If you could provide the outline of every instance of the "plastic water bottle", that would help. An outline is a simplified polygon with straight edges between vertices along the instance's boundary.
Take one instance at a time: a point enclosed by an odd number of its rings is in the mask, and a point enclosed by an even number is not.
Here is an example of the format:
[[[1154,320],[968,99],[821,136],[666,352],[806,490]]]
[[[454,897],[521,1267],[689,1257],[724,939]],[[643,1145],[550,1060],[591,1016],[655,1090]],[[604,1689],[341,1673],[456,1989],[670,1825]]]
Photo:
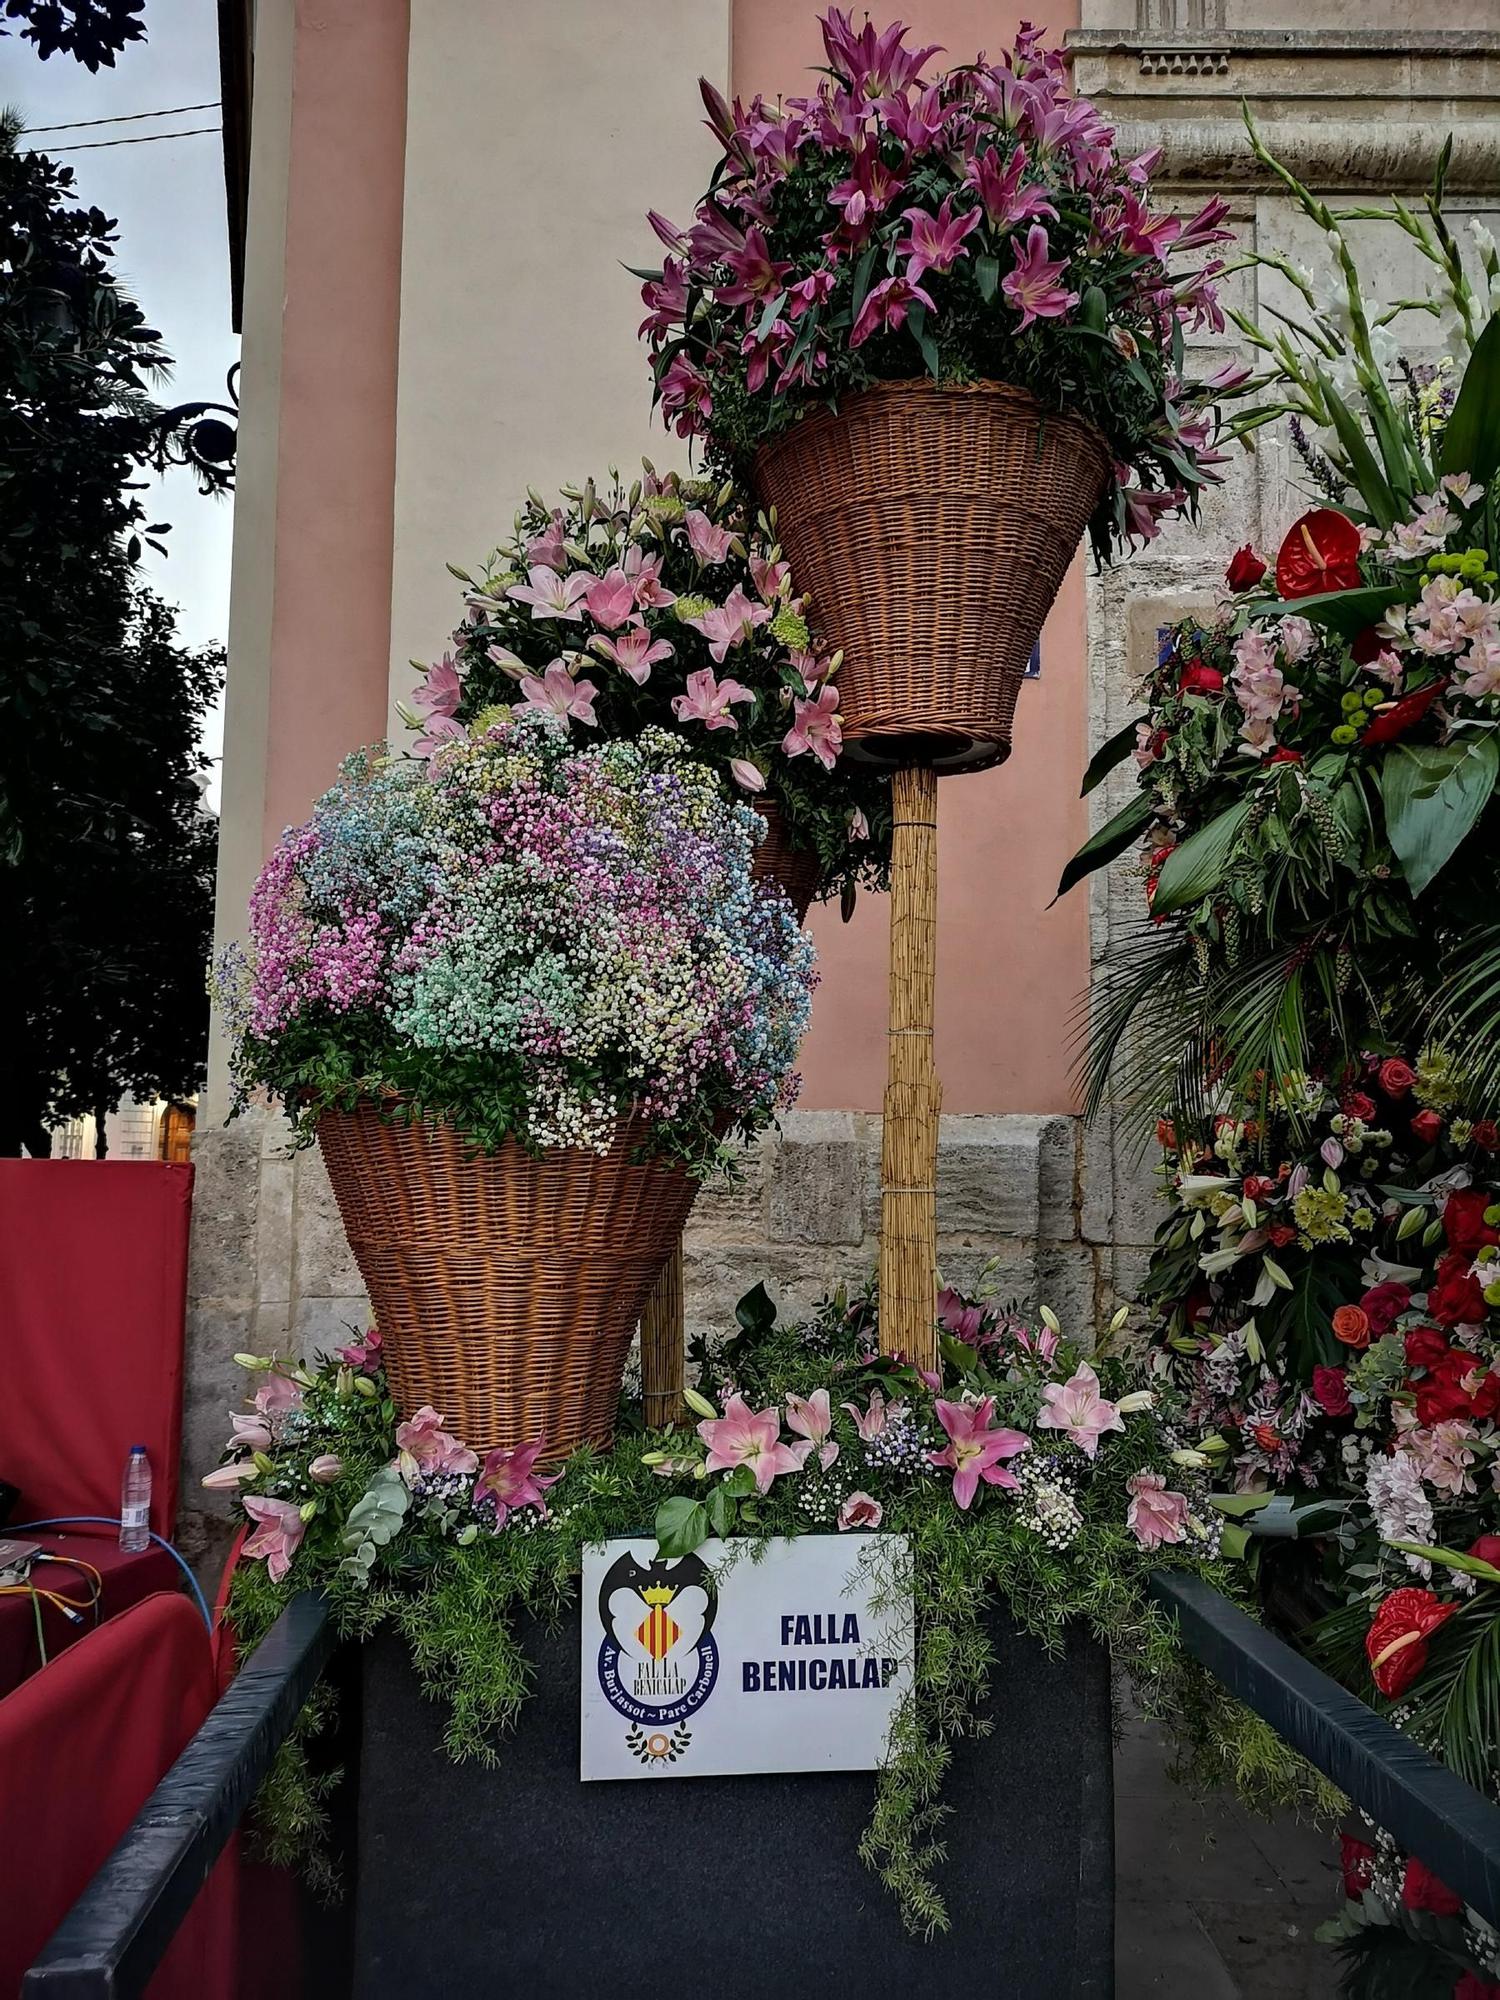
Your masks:
[[[119,1545],[122,1552],[137,1553],[147,1550],[150,1545],[149,1518],[152,1487],[151,1469],[145,1446],[137,1444],[131,1447],[122,1482],[121,1518]]]

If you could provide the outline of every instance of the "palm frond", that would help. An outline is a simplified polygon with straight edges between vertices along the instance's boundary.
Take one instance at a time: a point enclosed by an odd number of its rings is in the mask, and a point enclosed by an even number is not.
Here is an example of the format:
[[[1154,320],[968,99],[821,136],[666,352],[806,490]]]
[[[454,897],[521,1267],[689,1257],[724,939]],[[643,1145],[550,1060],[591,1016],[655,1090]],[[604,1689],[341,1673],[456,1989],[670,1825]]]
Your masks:
[[[1461,957],[1450,954],[1431,1002],[1432,1033],[1450,1050],[1459,1074],[1464,1105],[1476,1116],[1500,1103],[1500,923],[1478,926],[1464,935]]]

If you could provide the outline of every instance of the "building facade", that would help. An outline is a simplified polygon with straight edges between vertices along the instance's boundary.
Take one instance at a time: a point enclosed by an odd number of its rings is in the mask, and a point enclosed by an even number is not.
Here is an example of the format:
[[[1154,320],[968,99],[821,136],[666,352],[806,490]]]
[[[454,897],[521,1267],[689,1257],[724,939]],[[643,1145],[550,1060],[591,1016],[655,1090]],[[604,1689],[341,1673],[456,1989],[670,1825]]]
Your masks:
[[[421,663],[439,652],[461,609],[448,561],[467,567],[493,547],[521,496],[640,459],[683,464],[683,448],[652,423],[633,265],[655,261],[645,210],[685,217],[708,175],[714,143],[698,123],[697,76],[739,96],[804,91],[821,54],[810,0],[240,0],[223,0],[227,160],[244,346],[218,913],[220,939],[239,935],[254,873],[283,826],[302,819],[348,749],[381,738]],[[1023,690],[1011,763],[941,785],[938,1056],[945,1106],[939,1176],[940,1264],[959,1281],[993,1261],[1000,1291],[1086,1325],[1137,1280],[1153,1227],[1149,1183],[1127,1135],[1077,1118],[1074,1023],[1111,930],[1137,913],[1141,885],[1126,864],[1053,906],[1060,867],[1112,799],[1077,797],[1090,747],[1130,714],[1130,684],[1162,624],[1205,600],[1234,546],[1274,539],[1299,506],[1284,456],[1267,442],[1234,463],[1196,526],[1176,526],[1133,562],[1096,579],[1077,561],[1043,634],[1040,676]],[[1420,188],[1443,135],[1454,131],[1453,206],[1485,212],[1500,181],[1500,40],[1492,0],[1307,0],[1070,0],[1047,24],[1072,47],[1078,88],[1104,105],[1130,151],[1163,144],[1166,189],[1186,205],[1225,191],[1244,245],[1305,259],[1306,232],[1286,197],[1258,175],[1238,119],[1242,95],[1287,163],[1322,190],[1366,199]],[[865,897],[848,927],[830,910],[812,918],[824,970],[798,1108],[756,1150],[738,1187],[704,1192],[688,1231],[689,1325],[724,1325],[738,1294],[762,1277],[790,1308],[874,1265],[886,986],[884,901]],[[254,1113],[228,1126],[224,1051],[217,1037],[198,1129],[187,1449],[191,1474],[216,1461],[235,1350],[321,1346],[364,1313],[359,1283],[317,1155],[287,1155],[277,1119]],[[1009,43],[1019,16],[986,0],[920,0],[898,11],[953,61]],[[1385,297],[1417,288],[1397,231],[1368,223],[1369,268]],[[1240,311],[1278,302],[1275,274],[1246,268],[1230,281]]]

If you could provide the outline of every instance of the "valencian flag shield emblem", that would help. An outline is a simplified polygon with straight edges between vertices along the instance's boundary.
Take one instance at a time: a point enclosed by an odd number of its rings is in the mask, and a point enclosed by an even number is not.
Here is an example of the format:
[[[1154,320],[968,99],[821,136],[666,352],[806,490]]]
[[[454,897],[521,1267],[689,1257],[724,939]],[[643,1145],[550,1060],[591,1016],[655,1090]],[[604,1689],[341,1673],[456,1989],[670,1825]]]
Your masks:
[[[661,1661],[681,1637],[681,1628],[671,1617],[667,1608],[676,1591],[664,1586],[648,1587],[639,1593],[650,1609],[637,1630],[637,1637],[643,1649],[655,1661]]]

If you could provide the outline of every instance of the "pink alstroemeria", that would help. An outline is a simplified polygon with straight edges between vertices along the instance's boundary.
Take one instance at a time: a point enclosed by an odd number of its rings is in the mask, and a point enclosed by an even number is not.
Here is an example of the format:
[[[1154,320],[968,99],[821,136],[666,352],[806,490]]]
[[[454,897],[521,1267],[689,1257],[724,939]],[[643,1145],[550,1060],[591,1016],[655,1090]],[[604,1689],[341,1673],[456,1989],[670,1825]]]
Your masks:
[[[943,202],[936,216],[918,207],[905,209],[902,219],[908,224],[908,233],[894,244],[895,254],[908,258],[905,276],[914,284],[929,270],[945,276],[960,258],[968,254],[964,247],[965,239],[980,224],[982,212],[976,207],[954,218],[951,194]]]
[[[547,528],[526,542],[524,552],[529,567],[544,567],[557,572],[561,571],[566,560],[564,516],[560,510],[553,510]]]
[[[1066,259],[1048,261],[1048,234],[1041,224],[1033,222],[1028,231],[1024,253],[1017,254],[1013,268],[1002,277],[1000,289],[1006,300],[1021,313],[1018,330],[1023,330],[1039,318],[1060,318],[1077,306],[1079,295],[1057,282],[1067,268]]]
[[[493,1496],[496,1512],[496,1527],[502,1526],[510,1513],[528,1505],[534,1506],[542,1513],[546,1512],[545,1492],[562,1477],[561,1473],[545,1476],[535,1474],[533,1470],[537,1458],[545,1446],[545,1440],[538,1439],[514,1448],[496,1448],[490,1451],[473,1490],[473,1502]]]
[[[1125,1481],[1126,1489],[1132,1496],[1127,1512],[1127,1523],[1141,1547],[1150,1551],[1162,1545],[1181,1542],[1185,1538],[1189,1504],[1184,1494],[1168,1490],[1163,1475],[1142,1470]]]
[[[264,1417],[300,1409],[303,1399],[303,1391],[300,1385],[277,1368],[268,1373],[252,1399],[255,1409]]]
[[[1092,1459],[1096,1456],[1100,1437],[1104,1432],[1125,1430],[1124,1422],[1116,1405],[1101,1396],[1098,1378],[1091,1366],[1084,1362],[1066,1383],[1045,1385],[1042,1392],[1044,1406],[1037,1420],[1038,1427],[1061,1430]]]
[[[431,1405],[424,1405],[397,1427],[395,1435],[399,1466],[403,1477],[410,1485],[421,1475],[474,1472],[479,1465],[477,1455],[443,1427],[443,1418]]]
[[[953,1494],[959,1509],[968,1510],[980,1482],[1015,1489],[1020,1483],[1000,1462],[1030,1448],[1030,1440],[1023,1432],[992,1426],[994,1399],[988,1395],[973,1404],[937,1400],[933,1406],[950,1443],[941,1453],[928,1453],[929,1462],[936,1467],[953,1469]]]
[[[842,748],[841,724],[838,717],[839,699],[838,689],[825,683],[811,700],[794,699],[794,724],[782,740],[782,750],[791,758],[810,751],[826,769],[832,769]]]
[[[728,1400],[723,1417],[703,1420],[697,1426],[698,1433],[710,1449],[705,1468],[709,1471],[732,1471],[744,1464],[753,1472],[758,1492],[764,1496],[777,1476],[800,1470],[803,1463],[796,1450],[780,1441],[780,1414],[776,1407],[753,1413],[738,1393]]]
[[[702,509],[689,509],[684,516],[684,523],[692,552],[704,564],[717,564],[723,562],[729,551],[734,538],[732,531],[716,526]]]
[[[772,614],[766,605],[753,603],[737,583],[722,607],[712,607],[702,615],[685,621],[709,640],[711,657],[721,665],[729,650],[737,648],[751,637],[756,627],[768,621]]]
[[[278,1499],[247,1495],[242,1503],[247,1514],[260,1525],[242,1546],[241,1554],[248,1559],[266,1558],[268,1574],[273,1582],[281,1582],[286,1575],[306,1529],[298,1506]]]
[[[558,660],[548,665],[542,678],[527,674],[521,681],[522,705],[537,712],[575,719],[588,726],[598,726],[592,703],[598,691],[594,682],[584,680],[574,681],[562,661]]]
[[[883,1508],[879,1502],[865,1492],[857,1490],[846,1496],[839,1509],[837,1520],[838,1529],[842,1532],[852,1530],[874,1530],[879,1528],[883,1519]]]
[[[547,565],[530,568],[527,583],[511,585],[505,594],[513,602],[530,604],[533,621],[552,619],[568,622],[579,622],[583,615],[582,599],[597,580],[588,570],[575,571],[564,578]]]
[[[832,1416],[829,1393],[826,1388],[819,1388],[809,1398],[790,1393],[786,1399],[787,1421],[790,1428],[808,1441],[807,1449],[792,1446],[793,1451],[801,1449],[804,1462],[809,1450],[816,1449],[820,1468],[826,1470],[839,1456],[840,1446],[831,1438]]]
[[[749,760],[732,757],[729,761],[729,769],[737,784],[743,789],[753,794],[764,792],[767,780],[759,767]]]
[[[711,669],[700,669],[687,677],[685,694],[672,698],[673,711],[679,721],[697,720],[711,731],[722,729],[737,730],[739,724],[730,712],[730,703],[754,701],[753,692],[729,677],[717,682]]]
[[[653,665],[673,657],[674,648],[665,640],[653,640],[649,631],[643,627],[632,627],[614,637],[595,636],[589,641],[590,650],[618,667],[638,685],[644,685],[649,678]]]
[[[915,304],[933,310],[934,303],[930,295],[906,275],[900,274],[886,279],[872,288],[864,300],[849,337],[850,348],[857,347],[878,330],[900,328],[905,322],[909,311]]]
[[[451,655],[445,654],[442,659],[429,667],[425,680],[415,689],[412,698],[414,708],[424,716],[453,716],[459,707],[462,696],[462,681]]]
[[[592,579],[583,594],[583,601],[591,619],[606,630],[613,632],[634,616],[636,609],[635,585],[623,569],[616,567],[600,577]]]

